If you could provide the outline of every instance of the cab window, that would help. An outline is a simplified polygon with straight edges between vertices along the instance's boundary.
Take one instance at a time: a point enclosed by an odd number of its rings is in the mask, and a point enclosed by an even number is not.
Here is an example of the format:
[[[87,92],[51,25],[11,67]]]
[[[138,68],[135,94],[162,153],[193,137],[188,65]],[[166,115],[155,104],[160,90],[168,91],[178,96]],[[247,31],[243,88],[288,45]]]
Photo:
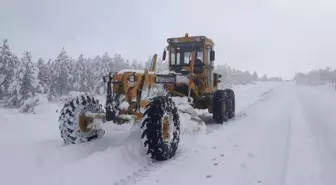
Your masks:
[[[185,44],[173,45],[171,47],[171,65],[189,65],[189,61],[191,60],[191,55],[192,51],[196,51],[197,53],[197,57],[202,63],[203,61],[203,45],[200,43],[183,43]]]

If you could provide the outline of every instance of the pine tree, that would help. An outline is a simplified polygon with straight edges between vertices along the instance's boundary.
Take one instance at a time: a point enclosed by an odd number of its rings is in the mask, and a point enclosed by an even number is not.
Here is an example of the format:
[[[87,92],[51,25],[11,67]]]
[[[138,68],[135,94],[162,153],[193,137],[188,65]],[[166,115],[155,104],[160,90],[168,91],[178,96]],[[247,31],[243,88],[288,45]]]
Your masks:
[[[261,81],[268,81],[268,78],[266,74],[265,74],[261,77]]]
[[[138,65],[137,69],[144,70],[144,66],[142,62],[139,62]]]
[[[70,57],[67,54],[64,48],[62,48],[62,52],[58,55],[57,59],[53,61],[52,68],[52,78],[50,90],[52,96],[57,96],[66,95],[69,91],[73,89],[73,87],[71,83],[73,81],[73,77],[71,73],[71,69],[72,61]]]
[[[133,69],[139,69],[138,66],[138,62],[135,60],[133,60],[131,66],[129,66]]]
[[[113,66],[112,63],[113,63],[112,59],[106,51],[103,56],[101,58],[101,64],[103,65],[104,71],[103,69],[104,74],[102,75],[107,75],[110,71],[111,73],[111,70]]]
[[[10,98],[7,100],[6,105],[9,106],[18,108],[19,107],[23,104],[23,101],[33,97],[38,93],[41,93],[43,90],[40,85],[38,78],[38,75],[39,71],[37,65],[32,62],[32,58],[30,53],[29,52],[25,52],[19,63],[15,66],[15,73],[14,78],[9,87]]]
[[[15,62],[16,58],[15,57],[10,51],[8,44],[7,45],[8,40],[6,38],[4,41],[3,39],[3,43],[2,47],[0,47],[1,50],[0,55],[0,99],[2,99],[7,93],[8,95],[8,90],[9,86],[13,79],[14,73]]]
[[[96,56],[93,60],[89,61],[90,62],[89,65],[91,69],[88,69],[90,75],[89,77],[88,86],[89,90],[88,92],[92,94],[96,94],[97,92],[98,87],[101,86],[103,81],[102,82],[103,70],[104,70],[102,65],[100,56]]]
[[[83,83],[82,85],[83,81],[82,76],[81,76],[84,71],[85,63],[85,59],[82,53],[78,58],[75,63],[75,69],[76,69],[73,74],[74,82],[74,84],[73,85],[76,91],[80,91],[84,90],[82,89]]]
[[[145,69],[148,69],[149,70],[152,64],[152,57],[150,56],[145,63]]]
[[[111,63],[113,64],[111,68],[110,66],[111,72],[115,72],[120,71],[120,70],[129,68],[129,66],[127,62],[125,62],[125,61],[120,54],[115,54],[112,59],[113,62]]]
[[[252,77],[253,81],[258,81],[259,78],[257,73],[258,72],[254,71]]]
[[[42,93],[45,94],[49,94],[50,90],[49,88],[50,84],[50,77],[51,79],[50,73],[50,69],[43,59],[41,58],[39,59],[38,60],[37,65],[39,72],[37,77],[40,82],[40,84],[42,88]]]
[[[76,63],[77,69],[76,78],[78,82],[75,83],[78,84],[78,90],[81,92],[85,92],[90,94],[94,94],[98,92],[97,88],[98,89],[101,85],[102,87],[102,78],[104,74],[108,73],[107,68],[102,62],[101,57],[97,56],[93,59],[88,58],[88,59],[84,58],[83,54],[78,59]]]
[[[98,73],[95,73],[95,77],[96,83],[97,84],[95,88],[95,93],[97,93],[101,95],[105,95],[106,94],[107,86],[105,82],[104,84],[103,77],[103,76],[108,75],[109,75],[110,70],[108,66],[108,61],[112,60],[108,56],[103,55],[100,59],[96,65],[97,65],[97,69]]]

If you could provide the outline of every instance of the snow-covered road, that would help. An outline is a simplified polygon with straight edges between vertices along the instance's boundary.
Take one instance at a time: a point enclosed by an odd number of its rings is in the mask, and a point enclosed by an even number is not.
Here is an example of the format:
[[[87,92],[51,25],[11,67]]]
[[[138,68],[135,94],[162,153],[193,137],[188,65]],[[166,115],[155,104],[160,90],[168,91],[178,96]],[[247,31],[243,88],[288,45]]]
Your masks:
[[[139,131],[136,126],[131,132],[125,131],[130,128],[111,125],[106,125],[107,133],[103,138],[90,143],[77,145],[63,146],[58,130],[56,109],[60,106],[56,104],[42,105],[36,110],[37,114],[23,115],[14,110],[0,109],[0,177],[2,184],[11,185],[50,185],[72,185],[76,184],[85,185],[99,184],[104,185],[142,184],[179,185],[185,184],[202,185],[206,184],[219,185],[227,184],[236,185],[262,184],[273,185],[309,185],[336,184],[336,113],[336,91],[326,86],[315,87],[297,86],[292,83],[263,83],[255,85],[242,86],[236,89],[237,117],[226,125],[219,125],[211,123],[208,114],[201,117],[208,122],[206,131],[197,133],[191,132],[192,128],[187,121],[182,123],[184,133],[181,137],[181,143],[177,155],[171,160],[159,163],[150,161],[145,155],[141,147]]]

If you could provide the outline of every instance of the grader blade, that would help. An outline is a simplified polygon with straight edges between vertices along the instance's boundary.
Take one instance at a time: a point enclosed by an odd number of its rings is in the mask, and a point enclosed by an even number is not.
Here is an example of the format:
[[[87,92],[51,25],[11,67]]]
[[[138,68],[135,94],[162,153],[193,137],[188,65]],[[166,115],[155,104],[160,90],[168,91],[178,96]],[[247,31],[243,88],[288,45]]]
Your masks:
[[[190,115],[190,120],[196,122],[197,122],[198,125],[205,125],[205,122],[201,119],[198,117],[198,113],[197,112],[192,106],[189,101],[191,100],[187,98],[189,97],[172,97],[172,98],[176,104],[177,107],[179,112],[182,113]]]

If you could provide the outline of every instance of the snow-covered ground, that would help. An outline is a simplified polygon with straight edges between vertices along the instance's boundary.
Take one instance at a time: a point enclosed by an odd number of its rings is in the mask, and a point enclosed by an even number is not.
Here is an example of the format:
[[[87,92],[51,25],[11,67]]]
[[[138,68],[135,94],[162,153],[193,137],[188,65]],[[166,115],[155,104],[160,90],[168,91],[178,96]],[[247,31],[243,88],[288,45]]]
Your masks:
[[[267,82],[237,87],[235,89],[236,97],[236,118],[223,125],[211,123],[211,116],[200,111],[201,116],[207,123],[205,132],[193,132],[196,126],[184,118],[181,126],[183,133],[177,155],[171,160],[163,162],[154,162],[148,159],[141,146],[139,124],[132,128],[128,126],[104,125],[108,133],[102,138],[89,143],[64,146],[58,131],[58,110],[62,109],[60,104],[52,103],[41,105],[35,108],[36,114],[19,114],[18,110],[0,109],[0,174],[1,184],[12,185],[78,185],[91,185],[95,184],[108,185],[139,184],[182,185],[186,184],[201,185],[207,184],[220,185],[228,184],[233,185],[265,184],[270,185],[305,185],[336,184],[336,114],[332,114],[336,109],[336,90],[325,86],[298,86],[290,82]]]

